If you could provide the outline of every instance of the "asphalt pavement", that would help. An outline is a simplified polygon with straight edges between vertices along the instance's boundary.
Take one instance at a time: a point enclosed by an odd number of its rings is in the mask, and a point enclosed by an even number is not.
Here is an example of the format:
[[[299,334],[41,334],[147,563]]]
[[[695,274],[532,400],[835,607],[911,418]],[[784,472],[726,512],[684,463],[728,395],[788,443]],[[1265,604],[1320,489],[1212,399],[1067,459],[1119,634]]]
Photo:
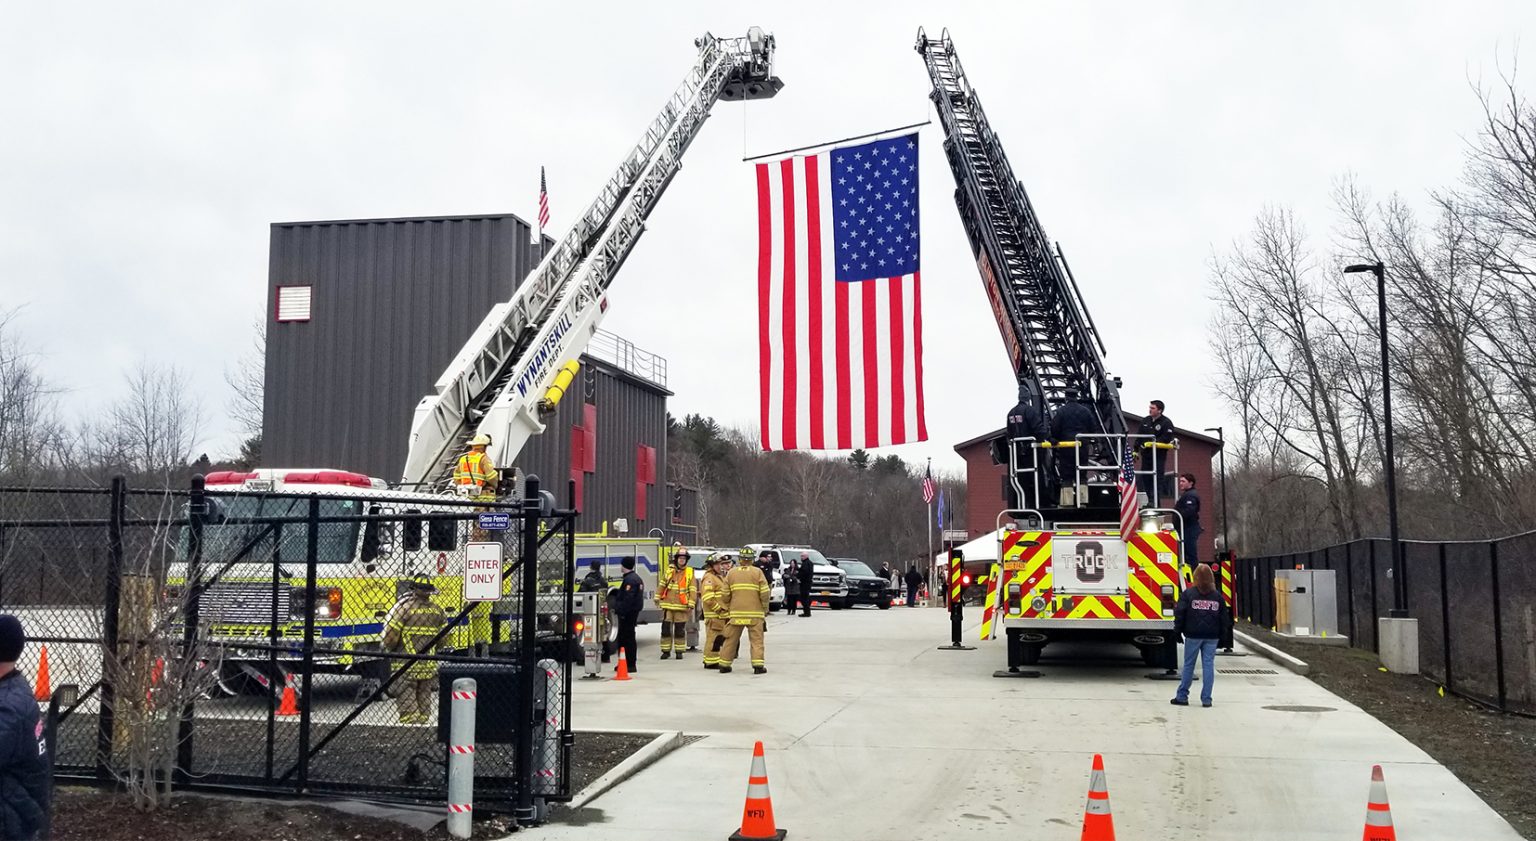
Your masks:
[[[723,840],[740,825],[754,740],[764,741],[776,822],[794,839],[942,839],[1007,836],[1042,841],[1079,839],[1093,753],[1103,753],[1118,837],[1302,841],[1358,837],[1363,828],[1372,764],[1383,765],[1399,838],[1520,839],[1517,833],[1452,774],[1382,723],[1310,681],[1257,656],[1222,658],[1211,709],[1171,707],[1173,683],[1154,681],[1128,648],[1060,651],[1093,658],[1088,663],[1043,659],[1038,679],[995,679],[1004,659],[1003,641],[975,642],[976,610],[965,633],[976,651],[941,651],[950,627],[942,609],[817,610],[811,620],[773,615],[767,633],[767,675],[755,676],[741,658],[729,676],[705,670],[697,653],[682,661],[658,661],[657,626],[641,627],[641,655],[634,681],[576,682],[575,729],[651,729],[703,736],[600,796],[566,822],[519,834],[542,839]]]

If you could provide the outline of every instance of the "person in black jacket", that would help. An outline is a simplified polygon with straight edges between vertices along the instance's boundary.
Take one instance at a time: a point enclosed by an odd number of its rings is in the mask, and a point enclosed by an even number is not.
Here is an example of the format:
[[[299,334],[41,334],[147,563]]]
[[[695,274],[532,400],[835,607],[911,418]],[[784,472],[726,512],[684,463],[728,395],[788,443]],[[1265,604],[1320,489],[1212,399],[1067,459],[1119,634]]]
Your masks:
[[[1137,476],[1139,489],[1147,493],[1148,503],[1155,507],[1161,505],[1163,499],[1169,496],[1163,474],[1165,469],[1169,450],[1147,445],[1154,442],[1162,444],[1173,443],[1175,436],[1175,428],[1172,422],[1164,413],[1165,404],[1160,400],[1152,400],[1138,430],[1138,434],[1152,437],[1135,439],[1135,449],[1140,459],[1140,468],[1152,472]]]
[[[615,598],[614,609],[618,624],[616,645],[626,659],[629,672],[635,672],[638,659],[638,649],[636,631],[639,615],[645,604],[644,582],[635,572],[635,557],[625,556],[621,562],[624,573]]]
[[[33,689],[26,678],[16,667],[25,643],[25,635],[18,619],[11,615],[0,615],[0,830],[7,841],[29,841],[36,838],[45,824],[50,807],[51,785],[48,763],[48,750]]]
[[[801,616],[806,617],[811,616],[811,594],[813,583],[814,563],[806,553],[801,553],[798,563],[797,571],[802,611]]]
[[[1181,473],[1178,478],[1178,488],[1180,495],[1174,506],[1181,516],[1185,554],[1183,560],[1185,564],[1191,566],[1198,565],[1198,541],[1204,530],[1200,522],[1201,502],[1195,489],[1196,483],[1194,475],[1190,473]]]
[[[907,585],[907,607],[917,607],[918,593],[919,589],[924,581],[924,577],[915,564],[909,568],[905,576],[905,580]]]
[[[1186,707],[1196,656],[1202,657],[1202,675],[1201,698],[1203,707],[1211,707],[1217,645],[1227,621],[1227,609],[1216,587],[1213,571],[1208,565],[1200,564],[1194,571],[1194,585],[1183,592],[1175,609],[1174,633],[1183,636],[1185,644],[1182,673],[1176,694],[1170,703]]]
[[[1094,439],[1078,440],[1075,436],[1100,432],[1098,417],[1089,406],[1081,402],[1077,388],[1069,387],[1065,390],[1065,401],[1053,413],[1051,424],[1051,439],[1058,444],[1069,444],[1075,441],[1080,446],[1090,449]],[[1053,455],[1060,488],[1073,488],[1077,481],[1076,471],[1079,458],[1077,451],[1069,448],[1058,451]],[[1089,463],[1090,459],[1084,456],[1082,463]]]

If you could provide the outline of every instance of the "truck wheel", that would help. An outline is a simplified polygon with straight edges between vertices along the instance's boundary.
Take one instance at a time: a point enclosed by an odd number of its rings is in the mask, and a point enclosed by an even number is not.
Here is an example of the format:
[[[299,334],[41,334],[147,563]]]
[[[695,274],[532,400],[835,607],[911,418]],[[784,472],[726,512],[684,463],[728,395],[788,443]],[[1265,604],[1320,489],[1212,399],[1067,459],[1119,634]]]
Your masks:
[[[877,603],[877,607],[881,610],[887,610],[892,607],[892,603],[889,598],[885,598],[885,599]]]
[[[829,599],[828,603],[832,610],[841,610],[845,605],[845,600],[833,599]]]

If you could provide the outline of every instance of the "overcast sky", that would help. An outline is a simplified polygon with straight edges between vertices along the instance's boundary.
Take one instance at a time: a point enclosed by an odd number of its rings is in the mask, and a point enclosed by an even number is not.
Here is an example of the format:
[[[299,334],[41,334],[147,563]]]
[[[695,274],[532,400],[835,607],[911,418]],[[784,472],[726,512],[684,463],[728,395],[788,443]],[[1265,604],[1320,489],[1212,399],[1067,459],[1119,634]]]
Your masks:
[[[742,4],[8,3],[0,8],[0,310],[23,306],[19,327],[74,414],[93,412],[121,394],[123,373],[143,358],[185,367],[210,417],[204,448],[216,456],[236,449],[223,374],[249,348],[253,321],[265,312],[269,224],[280,220],[506,213],[535,217],[539,165],[548,168],[554,236],[587,204],[693,62],[697,34],[738,35],[753,23],[777,34],[784,90],[775,101],[718,105],[612,289],[606,327],[669,359],[673,413],[701,412],[735,425],[756,423],[755,182],[742,157],[931,119],[926,70],[912,47],[917,26],[951,30],[961,58],[1050,236],[1062,244],[1104,337],[1130,411],[1160,397],[1181,427],[1227,425],[1207,347],[1209,257],[1242,236],[1265,203],[1290,205],[1322,240],[1334,218],[1329,191],[1346,172],[1379,193],[1397,191],[1416,202],[1455,179],[1479,110],[1469,84],[1492,76],[1536,27],[1536,2],[1491,2],[1093,3],[883,3],[840,12],[827,2],[775,4],[738,18]],[[957,470],[953,444],[998,427],[1014,396],[1011,373],[952,200],[938,124],[920,130],[929,442],[891,451]]]

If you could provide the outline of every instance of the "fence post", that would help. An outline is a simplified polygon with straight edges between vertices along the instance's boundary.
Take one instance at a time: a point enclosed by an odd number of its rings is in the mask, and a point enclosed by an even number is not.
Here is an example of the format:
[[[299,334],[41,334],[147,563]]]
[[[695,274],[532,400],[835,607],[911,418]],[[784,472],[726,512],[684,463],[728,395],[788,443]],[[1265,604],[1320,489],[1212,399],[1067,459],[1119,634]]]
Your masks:
[[[452,837],[468,839],[472,833],[474,765],[477,683],[473,678],[460,678],[453,681],[450,708],[448,774],[447,830]]]
[[[1344,562],[1346,581],[1346,596],[1348,600],[1349,636],[1352,647],[1358,644],[1354,598],[1353,577],[1353,542],[1345,545]]]
[[[534,692],[538,685],[534,678],[536,656],[537,610],[537,561],[541,507],[538,476],[530,474],[526,478],[524,496],[521,508],[523,529],[521,559],[522,569],[518,667],[521,680],[516,712],[516,778],[519,793],[513,817],[520,826],[532,825],[536,819],[533,797],[533,772]]]
[[[1449,617],[1446,558],[1446,544],[1442,541],[1439,545],[1438,562],[1440,581],[1440,595],[1442,623],[1442,644],[1444,669],[1443,674],[1446,688],[1454,691],[1451,661],[1451,629]]]
[[[183,615],[183,660],[181,667],[184,674],[189,670],[196,648],[200,615],[202,558],[204,547],[204,520],[207,504],[204,475],[198,474],[192,477],[188,504],[188,559],[185,584],[186,599]],[[181,782],[189,781],[192,768],[195,709],[195,700],[189,696],[184,699],[180,714],[176,775]]]
[[[1502,632],[1502,619],[1498,545],[1497,541],[1489,541],[1489,556],[1491,571],[1491,583],[1493,607],[1492,618],[1493,623],[1498,709],[1507,712],[1506,681]]]
[[[108,558],[103,619],[103,639],[104,647],[101,674],[100,701],[98,721],[96,774],[98,779],[104,781],[111,779],[111,764],[115,727],[116,678],[119,671],[119,639],[121,584],[124,557],[123,540],[123,523],[125,511],[126,479],[119,474],[111,480],[108,527]]]
[[[1376,547],[1377,541],[1373,539],[1368,539],[1369,551],[1369,586],[1371,602],[1371,625],[1373,640],[1373,651],[1379,654],[1380,650],[1379,631],[1379,617],[1376,556]]]
[[[320,497],[316,494],[310,494],[306,527],[306,585],[304,593],[304,635],[301,678],[302,686],[300,701],[299,764],[296,779],[297,792],[302,793],[307,789],[310,755],[311,717],[311,698],[315,627],[315,605],[317,589],[318,538],[320,515]]]

